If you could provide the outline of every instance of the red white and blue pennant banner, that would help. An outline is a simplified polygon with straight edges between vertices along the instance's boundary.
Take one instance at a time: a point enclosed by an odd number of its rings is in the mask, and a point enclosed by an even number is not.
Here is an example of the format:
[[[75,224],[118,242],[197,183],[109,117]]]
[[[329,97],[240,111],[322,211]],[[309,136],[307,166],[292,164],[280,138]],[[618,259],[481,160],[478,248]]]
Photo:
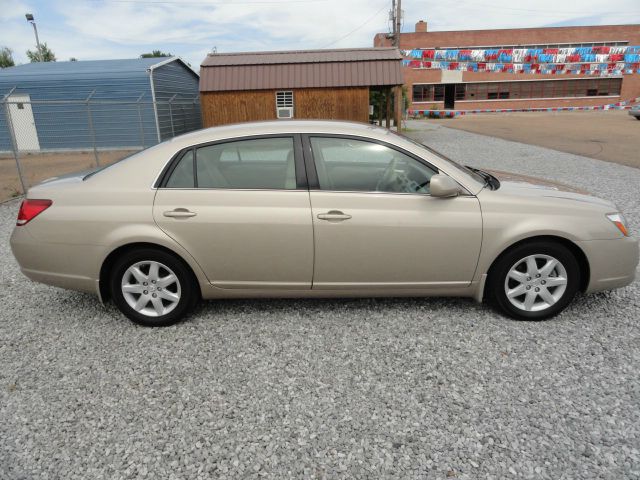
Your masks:
[[[615,75],[637,73],[640,69],[640,46],[595,46],[591,47],[532,49],[479,49],[475,50],[455,49],[425,49],[403,50],[403,65],[414,69],[458,70],[477,72],[490,72],[554,74]]]

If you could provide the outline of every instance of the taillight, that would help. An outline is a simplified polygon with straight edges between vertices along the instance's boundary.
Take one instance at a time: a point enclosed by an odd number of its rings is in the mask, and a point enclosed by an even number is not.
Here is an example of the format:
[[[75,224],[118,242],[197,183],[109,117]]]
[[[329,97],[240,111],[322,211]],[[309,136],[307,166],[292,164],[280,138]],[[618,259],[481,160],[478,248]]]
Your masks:
[[[26,224],[49,207],[52,205],[52,201],[47,199],[25,199],[22,203],[19,210],[17,221],[16,225],[21,226]]]

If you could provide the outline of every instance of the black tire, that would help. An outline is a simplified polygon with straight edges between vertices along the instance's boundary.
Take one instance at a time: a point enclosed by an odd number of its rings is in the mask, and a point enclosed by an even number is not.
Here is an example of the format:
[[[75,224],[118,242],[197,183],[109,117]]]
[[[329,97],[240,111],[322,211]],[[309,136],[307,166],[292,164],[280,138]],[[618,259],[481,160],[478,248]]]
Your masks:
[[[546,320],[558,314],[570,304],[578,290],[580,285],[580,267],[573,253],[566,247],[559,243],[551,241],[533,241],[521,244],[503,253],[496,261],[490,270],[487,287],[487,296],[491,303],[502,313],[514,319],[535,321]],[[565,290],[556,303],[542,310],[536,311],[527,311],[516,306],[510,301],[505,290],[505,281],[510,270],[519,261],[531,255],[544,255],[552,257],[560,262],[566,271],[567,281]],[[535,290],[536,284],[531,285],[525,284]],[[557,287],[548,287],[555,292]],[[543,298],[535,297],[541,302]],[[533,282],[538,281],[533,277]]]
[[[111,297],[118,308],[123,314],[135,323],[145,326],[154,327],[169,326],[177,323],[184,319],[193,309],[201,298],[196,278],[188,266],[183,260],[174,255],[158,249],[150,248],[141,248],[125,252],[116,262],[111,270],[109,282]],[[127,302],[122,291],[121,283],[125,274],[129,268],[138,262],[157,262],[167,267],[176,276],[179,283],[175,284],[180,288],[180,297],[171,311],[163,315],[153,316],[146,315],[137,311]]]

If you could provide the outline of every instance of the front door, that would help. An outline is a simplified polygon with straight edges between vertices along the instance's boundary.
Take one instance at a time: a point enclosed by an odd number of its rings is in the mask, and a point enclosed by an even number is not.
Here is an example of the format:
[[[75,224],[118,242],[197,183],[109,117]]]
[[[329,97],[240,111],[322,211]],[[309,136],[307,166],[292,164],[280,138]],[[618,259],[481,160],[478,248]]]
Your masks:
[[[212,284],[221,288],[271,289],[311,289],[313,263],[313,232],[308,191],[305,185],[302,159],[296,160],[300,155],[299,140],[292,137],[268,137],[241,140],[196,147],[185,151],[157,192],[154,204],[154,219],[161,228],[192,255],[202,268]]]
[[[13,129],[17,149],[20,151],[36,151],[40,149],[39,141],[32,108],[30,101],[30,96],[27,94],[12,94],[7,99],[10,118]]]
[[[456,84],[445,84],[445,90],[444,105],[445,109],[454,109],[455,103],[455,94]]]
[[[481,244],[482,222],[478,199],[470,195],[446,199],[428,196],[428,180],[438,170],[409,155],[381,144],[347,138],[312,136],[309,141],[316,168],[320,190],[310,191],[314,228],[315,252],[313,289],[422,289],[465,286],[470,284],[476,268]]]

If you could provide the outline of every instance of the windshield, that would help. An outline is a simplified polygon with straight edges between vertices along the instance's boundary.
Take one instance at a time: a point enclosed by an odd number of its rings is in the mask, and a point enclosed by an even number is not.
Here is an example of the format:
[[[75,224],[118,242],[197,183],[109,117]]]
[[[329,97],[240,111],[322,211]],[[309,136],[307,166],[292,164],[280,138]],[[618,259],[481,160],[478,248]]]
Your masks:
[[[482,184],[487,184],[486,179],[470,168],[459,164],[451,159],[447,157],[438,151],[424,144],[410,138],[405,135],[399,134],[392,132],[413,144],[425,150],[441,159],[445,161],[453,167],[472,177],[473,179]]]

